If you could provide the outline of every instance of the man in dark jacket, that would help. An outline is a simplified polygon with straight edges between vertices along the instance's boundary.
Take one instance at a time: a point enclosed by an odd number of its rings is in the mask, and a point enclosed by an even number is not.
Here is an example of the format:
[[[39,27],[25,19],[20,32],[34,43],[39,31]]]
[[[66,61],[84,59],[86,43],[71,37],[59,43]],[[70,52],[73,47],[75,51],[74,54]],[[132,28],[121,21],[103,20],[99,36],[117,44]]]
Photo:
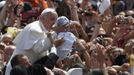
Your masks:
[[[44,57],[38,60],[33,64],[30,63],[28,57],[22,54],[15,55],[12,59],[11,61],[11,65],[13,68],[10,73],[10,75],[17,75],[17,73],[20,74],[19,72],[21,72],[22,75],[28,75],[26,74],[31,75],[47,75],[47,71],[48,69],[51,70],[53,69],[56,62],[58,58],[56,54],[52,53],[51,52],[48,56],[44,56]]]

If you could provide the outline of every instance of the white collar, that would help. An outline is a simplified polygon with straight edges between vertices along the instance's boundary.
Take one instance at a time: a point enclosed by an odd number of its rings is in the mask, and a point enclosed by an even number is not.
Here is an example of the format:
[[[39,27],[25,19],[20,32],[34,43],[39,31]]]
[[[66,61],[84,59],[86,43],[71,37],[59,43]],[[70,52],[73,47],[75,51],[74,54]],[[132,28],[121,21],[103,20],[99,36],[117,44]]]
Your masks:
[[[41,28],[44,32],[48,32],[48,31],[44,26],[40,20],[39,23],[41,27]]]

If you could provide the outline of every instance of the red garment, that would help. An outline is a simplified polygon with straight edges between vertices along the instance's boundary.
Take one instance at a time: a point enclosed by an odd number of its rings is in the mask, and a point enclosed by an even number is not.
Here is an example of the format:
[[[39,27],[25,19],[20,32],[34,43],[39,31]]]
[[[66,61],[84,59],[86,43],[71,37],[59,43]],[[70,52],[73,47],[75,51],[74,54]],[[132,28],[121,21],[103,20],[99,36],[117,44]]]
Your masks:
[[[36,9],[29,10],[28,12],[23,12],[22,15],[23,15],[22,18],[22,22],[27,22],[29,18],[30,19],[32,17],[38,18],[37,17],[39,16],[39,12],[38,8],[34,8]]]
[[[47,8],[48,6],[46,1],[45,0],[21,0],[24,2],[29,2],[32,6],[33,7],[38,7],[40,5],[39,2],[40,1],[40,2],[43,7],[43,9]]]

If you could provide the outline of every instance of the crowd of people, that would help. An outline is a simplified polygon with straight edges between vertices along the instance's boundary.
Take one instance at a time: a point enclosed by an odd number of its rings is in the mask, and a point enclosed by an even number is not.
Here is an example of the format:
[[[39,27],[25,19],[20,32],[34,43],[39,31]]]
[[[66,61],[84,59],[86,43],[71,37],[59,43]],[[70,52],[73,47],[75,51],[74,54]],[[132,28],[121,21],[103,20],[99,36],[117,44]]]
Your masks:
[[[134,75],[134,0],[0,0],[0,75]]]

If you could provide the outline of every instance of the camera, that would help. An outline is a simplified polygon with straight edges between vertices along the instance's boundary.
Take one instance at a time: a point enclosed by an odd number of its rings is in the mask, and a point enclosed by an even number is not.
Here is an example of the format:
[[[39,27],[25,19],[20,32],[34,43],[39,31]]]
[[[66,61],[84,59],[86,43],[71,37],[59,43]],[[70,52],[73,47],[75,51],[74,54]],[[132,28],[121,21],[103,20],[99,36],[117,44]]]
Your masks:
[[[86,16],[93,16],[93,13],[91,12],[85,11],[84,14]]]
[[[85,15],[83,16],[93,16],[93,13],[92,12],[87,10],[80,9],[79,8],[78,13]]]
[[[128,24],[128,17],[124,17],[123,24]]]
[[[102,45],[104,46],[105,45],[104,40],[104,38],[105,36],[101,34],[101,35],[98,36],[97,42]]]

